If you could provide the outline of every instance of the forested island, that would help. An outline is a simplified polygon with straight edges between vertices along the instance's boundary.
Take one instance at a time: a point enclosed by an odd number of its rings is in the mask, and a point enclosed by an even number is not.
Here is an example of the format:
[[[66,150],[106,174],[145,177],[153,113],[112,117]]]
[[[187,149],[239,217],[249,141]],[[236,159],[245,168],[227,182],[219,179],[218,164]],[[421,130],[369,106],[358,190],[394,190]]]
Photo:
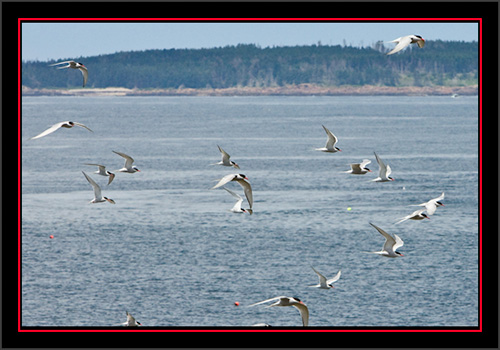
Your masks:
[[[22,61],[23,95],[39,95],[92,94],[146,95],[245,95],[274,94],[278,95],[407,94],[477,94],[478,80],[478,42],[428,41],[424,48],[412,47],[396,55],[385,55],[394,45],[385,46],[380,42],[368,47],[335,46],[321,45],[277,47],[261,47],[254,45],[242,45],[205,49],[170,49],[122,52],[104,55],[61,59],[81,62],[88,68],[89,78],[86,88],[81,90],[82,76],[77,70],[58,70],[48,65],[57,61]]]

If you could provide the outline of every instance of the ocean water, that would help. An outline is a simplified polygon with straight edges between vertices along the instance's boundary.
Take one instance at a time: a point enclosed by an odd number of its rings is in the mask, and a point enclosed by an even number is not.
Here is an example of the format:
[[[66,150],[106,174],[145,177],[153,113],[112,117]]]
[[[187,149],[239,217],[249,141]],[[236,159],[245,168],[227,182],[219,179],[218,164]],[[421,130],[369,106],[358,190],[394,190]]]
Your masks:
[[[112,326],[126,321],[126,310],[145,326],[174,327],[249,326],[260,322],[278,326],[302,326],[299,314],[295,308],[245,307],[253,303],[277,296],[297,296],[310,308],[309,326],[325,327],[398,326],[403,327],[478,326],[478,98],[473,96],[449,97],[22,97],[22,326]],[[229,213],[235,199],[222,189],[210,190],[217,180],[229,173],[245,173],[253,187],[254,215]],[[123,167],[123,159],[111,151],[115,150],[131,155],[141,172],[132,174],[118,173],[111,186],[86,163],[102,163],[111,171]],[[390,259],[365,252],[381,250],[383,238],[369,223],[403,238],[402,258]],[[418,208],[410,206],[439,196],[444,191],[446,198],[430,220],[395,222]],[[51,125],[64,120],[78,121],[93,129],[93,134],[82,128],[62,129],[41,139],[28,140]],[[311,266],[331,278],[341,269],[342,275],[332,291],[307,287],[319,281]],[[378,173],[374,151],[392,168],[393,183],[371,183]],[[101,185],[103,194],[117,203],[89,204],[94,192],[82,174],[83,170]],[[342,152],[331,154],[313,150],[325,145],[326,137],[322,123],[336,135]],[[344,173],[351,163],[370,158],[372,174],[354,175]],[[241,170],[211,164],[221,160],[217,145],[225,149]],[[242,188],[235,182],[225,185],[243,196]]]

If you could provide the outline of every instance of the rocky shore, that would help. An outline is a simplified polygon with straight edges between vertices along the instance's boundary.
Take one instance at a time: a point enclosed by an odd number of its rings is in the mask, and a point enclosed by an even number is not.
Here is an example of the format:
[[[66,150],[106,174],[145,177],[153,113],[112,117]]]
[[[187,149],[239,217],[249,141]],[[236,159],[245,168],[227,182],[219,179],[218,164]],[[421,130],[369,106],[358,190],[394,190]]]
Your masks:
[[[468,86],[431,86],[417,87],[413,86],[401,87],[379,86],[363,85],[365,86],[330,86],[326,87],[312,84],[300,84],[280,87],[239,87],[219,89],[208,88],[200,89],[183,88],[173,89],[130,89],[117,87],[99,88],[57,89],[34,89],[22,86],[22,96],[349,96],[392,96],[396,95],[403,96],[443,96],[456,94],[459,95],[478,95],[478,85]]]

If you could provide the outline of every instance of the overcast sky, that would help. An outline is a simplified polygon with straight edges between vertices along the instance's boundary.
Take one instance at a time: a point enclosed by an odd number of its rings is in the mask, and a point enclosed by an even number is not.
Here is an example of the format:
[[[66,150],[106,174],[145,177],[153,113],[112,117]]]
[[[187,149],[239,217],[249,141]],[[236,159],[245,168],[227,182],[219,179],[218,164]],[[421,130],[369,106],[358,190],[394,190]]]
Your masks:
[[[374,22],[369,23],[207,23],[109,23],[22,23],[22,60],[44,60],[74,58],[136,50],[182,48],[208,48],[242,44],[255,44],[262,47],[308,45],[316,44],[335,45],[369,46],[378,41],[390,41],[404,35],[417,34],[428,40],[469,41],[478,41],[478,23],[455,23],[451,22],[435,23],[414,22],[400,23]]]

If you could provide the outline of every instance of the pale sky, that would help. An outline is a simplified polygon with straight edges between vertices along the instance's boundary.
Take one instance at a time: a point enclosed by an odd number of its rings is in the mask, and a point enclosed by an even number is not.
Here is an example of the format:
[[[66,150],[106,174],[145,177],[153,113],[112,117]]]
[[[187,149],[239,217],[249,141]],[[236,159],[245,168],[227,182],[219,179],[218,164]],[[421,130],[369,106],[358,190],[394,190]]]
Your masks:
[[[76,23],[22,23],[22,59],[45,61],[52,59],[75,58],[114,53],[121,51],[134,51],[154,49],[210,48],[241,44],[255,44],[262,47],[308,45],[316,44],[335,45],[370,46],[378,41],[390,41],[404,35],[415,34],[421,35],[426,41],[433,40],[462,41],[478,41],[478,23],[439,22],[435,23],[415,22],[395,23],[386,22],[354,23],[281,23],[277,22],[267,23],[260,22],[252,23],[150,23],[112,23]],[[393,44],[385,44],[389,47]]]

